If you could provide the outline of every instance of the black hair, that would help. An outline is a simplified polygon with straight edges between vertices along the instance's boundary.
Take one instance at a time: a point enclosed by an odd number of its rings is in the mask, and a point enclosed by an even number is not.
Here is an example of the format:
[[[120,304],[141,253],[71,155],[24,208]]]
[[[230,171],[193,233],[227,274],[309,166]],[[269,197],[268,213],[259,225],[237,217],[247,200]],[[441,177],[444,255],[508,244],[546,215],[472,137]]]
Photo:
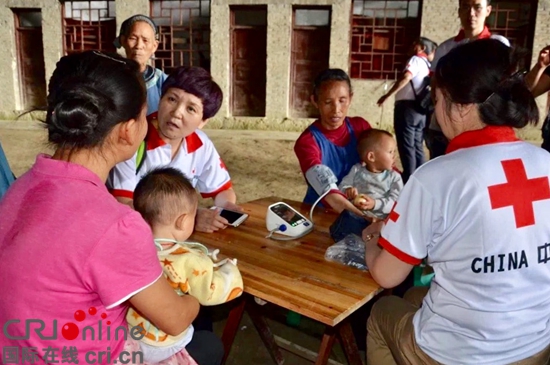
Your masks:
[[[435,87],[440,89],[446,99],[449,113],[451,103],[466,105],[467,104],[477,104],[481,119],[486,125],[506,126],[521,128],[529,123],[536,124],[539,118],[539,112],[533,96],[525,84],[521,73],[517,72],[518,62],[523,58],[522,51],[517,51],[494,39],[484,39],[471,42],[455,48],[439,60],[435,74]]]
[[[438,44],[430,39],[425,37],[420,37],[415,41],[415,45],[416,43],[424,48],[424,52],[429,55],[430,54],[438,47]]]
[[[133,201],[134,207],[151,226],[156,223],[165,224],[170,224],[181,214],[188,213],[197,208],[198,200],[198,195],[191,183],[184,175],[181,171],[170,167],[163,167],[152,170],[148,173],[140,180],[135,189],[133,197]]]
[[[48,141],[58,148],[73,150],[100,146],[105,140],[110,131],[119,123],[140,117],[146,102],[146,91],[143,79],[139,70],[139,66],[135,61],[123,58],[116,54],[104,54],[93,50],[81,53],[75,53],[61,58],[58,62],[49,83],[48,89],[46,123],[48,131]]]
[[[357,150],[360,157],[362,159],[367,151],[374,150],[380,142],[383,136],[387,136],[388,137],[393,138],[393,135],[389,132],[385,130],[372,128],[361,133],[358,140],[357,146]]]
[[[175,69],[164,82],[162,88],[162,96],[165,95],[169,88],[178,88],[201,99],[203,106],[203,121],[212,117],[219,111],[221,106],[223,97],[223,93],[219,85],[213,79],[210,73],[201,67],[188,67],[182,66]]]
[[[487,6],[491,5],[491,0],[486,0]],[[463,1],[466,1],[464,0],[459,0],[458,3],[459,1],[459,6],[461,5]]]
[[[315,99],[317,99],[321,88],[324,83],[335,81],[342,81],[347,83],[349,90],[350,94],[352,94],[352,90],[351,81],[347,73],[341,69],[326,69],[319,74],[314,81],[313,88],[313,95]]]

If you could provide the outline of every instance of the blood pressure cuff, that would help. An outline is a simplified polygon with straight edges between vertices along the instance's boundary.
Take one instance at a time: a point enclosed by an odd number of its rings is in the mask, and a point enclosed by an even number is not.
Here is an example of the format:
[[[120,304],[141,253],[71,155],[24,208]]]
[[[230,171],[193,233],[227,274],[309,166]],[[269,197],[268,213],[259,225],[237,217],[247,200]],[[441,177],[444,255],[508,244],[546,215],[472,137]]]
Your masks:
[[[332,170],[326,165],[319,164],[313,166],[307,170],[305,176],[307,181],[310,185],[315,191],[319,195],[321,195],[332,189],[339,190],[337,185],[338,180]]]

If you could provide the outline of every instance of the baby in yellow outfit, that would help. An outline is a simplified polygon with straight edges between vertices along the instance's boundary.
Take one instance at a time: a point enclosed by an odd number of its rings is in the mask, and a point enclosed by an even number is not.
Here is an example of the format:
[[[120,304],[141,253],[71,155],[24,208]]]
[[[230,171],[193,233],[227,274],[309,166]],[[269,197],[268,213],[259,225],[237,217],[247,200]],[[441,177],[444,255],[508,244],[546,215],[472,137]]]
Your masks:
[[[200,243],[186,242],[193,230],[198,203],[198,194],[184,175],[178,170],[168,167],[153,170],[141,179],[134,192],[134,207],[151,226],[158,251],[158,256],[164,271],[164,275],[172,287],[181,295],[192,295],[203,305],[215,305],[227,302],[241,295],[243,287],[242,277],[236,265],[236,259],[217,261],[217,251],[211,252]],[[143,328],[143,337],[140,343],[144,358],[147,362],[159,362],[179,352],[191,341],[193,334],[192,326],[178,336],[170,336],[160,330],[131,307],[127,314],[127,320],[130,327],[139,326]]]

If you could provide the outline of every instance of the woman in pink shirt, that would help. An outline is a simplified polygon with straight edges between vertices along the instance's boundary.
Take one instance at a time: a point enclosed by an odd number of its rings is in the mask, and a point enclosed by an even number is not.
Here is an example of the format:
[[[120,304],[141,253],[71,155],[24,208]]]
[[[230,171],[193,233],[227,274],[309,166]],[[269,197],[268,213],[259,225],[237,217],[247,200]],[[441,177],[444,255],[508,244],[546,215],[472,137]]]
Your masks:
[[[146,93],[138,65],[134,61],[93,51],[63,57],[58,63],[49,84],[48,106],[46,120],[49,142],[57,148],[53,156],[39,155],[33,167],[14,184],[0,203],[0,290],[3,294],[0,300],[0,322],[3,327],[0,343],[3,353],[2,363],[41,363],[74,362],[99,364],[141,362],[135,339],[140,338],[139,329],[129,330],[124,316],[130,304],[169,335],[177,335],[188,328],[200,309],[197,300],[190,296],[178,296],[163,277],[149,227],[137,212],[117,202],[106,189],[105,182],[109,172],[116,164],[133,156],[146,133]],[[184,349],[164,364],[196,364]]]

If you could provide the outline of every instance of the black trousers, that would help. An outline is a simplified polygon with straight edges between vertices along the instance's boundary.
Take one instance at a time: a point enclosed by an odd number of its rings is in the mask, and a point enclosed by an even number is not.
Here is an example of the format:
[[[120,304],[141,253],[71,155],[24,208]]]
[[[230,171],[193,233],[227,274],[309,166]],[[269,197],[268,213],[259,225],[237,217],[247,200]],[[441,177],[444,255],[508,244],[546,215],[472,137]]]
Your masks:
[[[195,331],[191,342],[186,347],[186,349],[192,358],[200,365],[220,365],[224,355],[224,347],[222,342],[213,332],[207,331]]]
[[[411,100],[401,100],[395,102],[394,111],[394,123],[395,135],[400,158],[403,168],[402,179],[405,184],[413,172],[425,162],[425,158],[423,144],[424,137],[423,133],[427,120],[427,115],[420,113],[417,109],[416,102]]]

